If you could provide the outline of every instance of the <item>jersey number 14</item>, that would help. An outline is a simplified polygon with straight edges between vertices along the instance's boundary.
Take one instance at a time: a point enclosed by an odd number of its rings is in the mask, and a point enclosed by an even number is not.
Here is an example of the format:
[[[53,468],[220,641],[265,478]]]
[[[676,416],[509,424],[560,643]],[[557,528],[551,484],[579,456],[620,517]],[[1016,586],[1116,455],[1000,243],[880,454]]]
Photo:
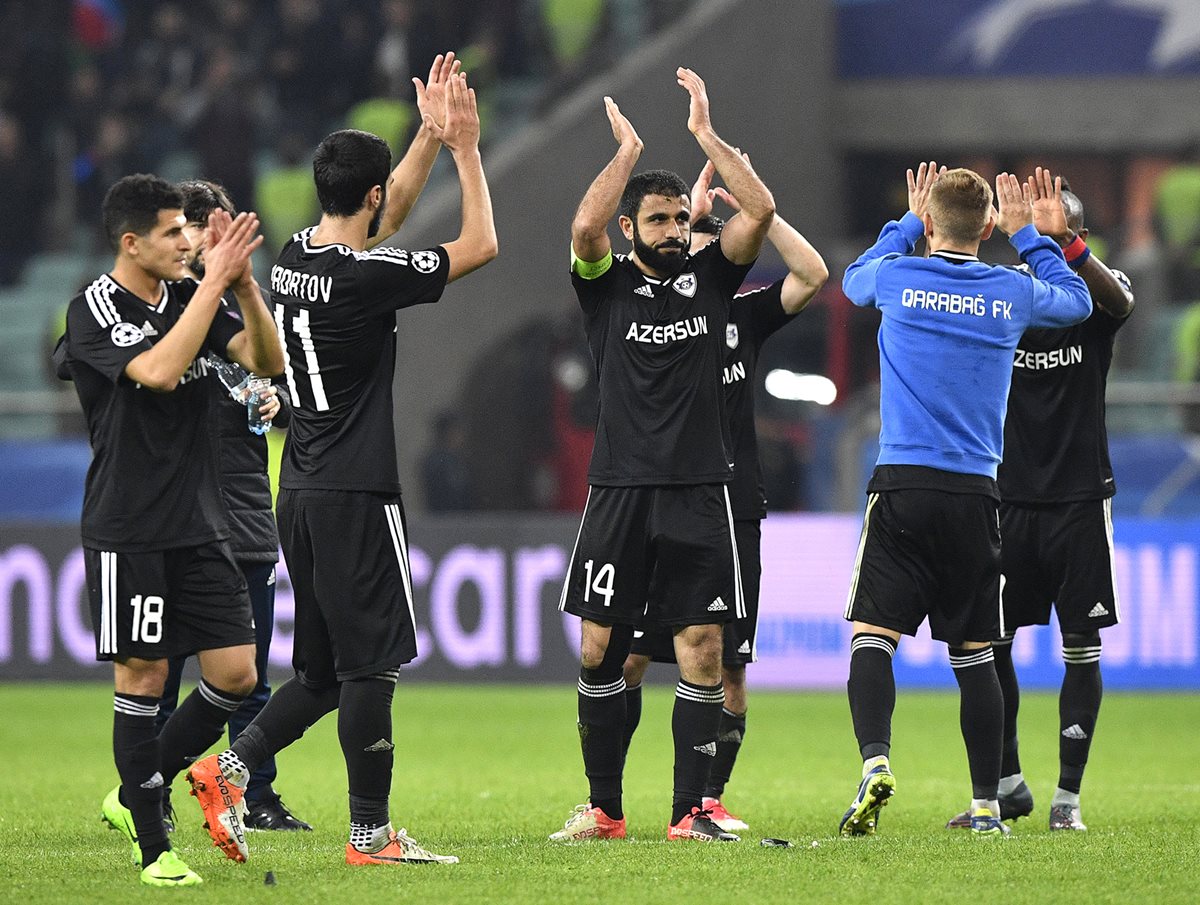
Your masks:
[[[584,602],[589,602],[593,591],[599,597],[603,597],[605,607],[611,606],[612,598],[614,594],[615,568],[612,563],[603,563],[593,577],[594,561],[590,559],[584,562],[585,574]]]

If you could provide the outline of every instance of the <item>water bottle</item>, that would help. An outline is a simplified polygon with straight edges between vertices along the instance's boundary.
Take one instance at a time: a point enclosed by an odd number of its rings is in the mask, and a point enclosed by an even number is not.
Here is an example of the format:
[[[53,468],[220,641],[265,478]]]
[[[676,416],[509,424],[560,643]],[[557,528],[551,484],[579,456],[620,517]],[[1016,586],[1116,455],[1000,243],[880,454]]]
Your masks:
[[[270,397],[262,394],[270,387],[272,382],[270,378],[250,375],[248,379],[246,400],[249,430],[258,435],[265,435],[271,428],[271,422],[264,419],[259,410],[260,406]]]
[[[240,403],[245,402],[249,376],[243,367],[235,363],[226,361],[209,352],[207,359],[208,368],[214,372],[235,402]]]

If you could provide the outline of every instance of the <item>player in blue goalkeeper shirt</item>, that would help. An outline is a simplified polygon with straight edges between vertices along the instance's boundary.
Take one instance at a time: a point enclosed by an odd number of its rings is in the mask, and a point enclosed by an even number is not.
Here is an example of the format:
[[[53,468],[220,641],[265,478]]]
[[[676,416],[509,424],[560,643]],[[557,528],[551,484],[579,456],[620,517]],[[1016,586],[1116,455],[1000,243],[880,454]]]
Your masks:
[[[1002,456],[1004,419],[1016,345],[1027,327],[1063,327],[1085,320],[1092,310],[1085,282],[1068,267],[1058,245],[1034,229],[1030,189],[1009,173],[997,176],[995,200],[989,184],[970,169],[939,170],[933,161],[908,171],[909,213],[885,226],[877,242],[846,270],[842,288],[855,304],[880,308],[881,450],[873,476],[845,616],[853,625],[848,690],[854,728],[864,762],[861,785],[839,828],[843,835],[870,835],[896,786],[889,764],[891,717],[896,697],[892,661],[901,634],[913,635],[927,617],[932,637],[946,643],[961,696],[961,723],[972,781],[971,830],[978,835],[1005,834],[997,801],[1003,730],[1003,700],[989,640],[1003,634],[996,471]],[[1029,270],[983,264],[977,257],[978,246],[998,227],[1007,235]],[[927,239],[928,258],[910,255],[922,235]]]

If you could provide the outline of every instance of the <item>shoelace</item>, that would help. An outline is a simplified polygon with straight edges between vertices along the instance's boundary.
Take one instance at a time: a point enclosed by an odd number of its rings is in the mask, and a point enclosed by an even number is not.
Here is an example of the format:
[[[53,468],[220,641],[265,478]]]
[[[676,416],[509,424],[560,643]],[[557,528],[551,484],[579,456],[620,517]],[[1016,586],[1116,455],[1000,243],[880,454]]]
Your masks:
[[[434,855],[423,847],[408,835],[405,828],[402,828],[393,834],[393,839],[400,844],[407,854],[411,854],[432,859]]]
[[[590,805],[586,803],[575,806],[572,814],[564,824],[564,829],[568,828],[572,824],[582,819],[590,809]]]

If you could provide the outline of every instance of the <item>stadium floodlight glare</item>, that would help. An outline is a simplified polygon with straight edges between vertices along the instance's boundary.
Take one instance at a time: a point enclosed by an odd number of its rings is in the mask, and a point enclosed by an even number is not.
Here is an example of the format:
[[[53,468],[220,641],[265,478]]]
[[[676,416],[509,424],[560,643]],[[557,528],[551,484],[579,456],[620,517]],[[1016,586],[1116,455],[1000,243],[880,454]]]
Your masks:
[[[830,379],[822,375],[797,373],[786,369],[773,369],[765,377],[765,387],[768,393],[778,399],[793,401],[805,401],[827,406],[833,403],[837,396],[836,386]]]

